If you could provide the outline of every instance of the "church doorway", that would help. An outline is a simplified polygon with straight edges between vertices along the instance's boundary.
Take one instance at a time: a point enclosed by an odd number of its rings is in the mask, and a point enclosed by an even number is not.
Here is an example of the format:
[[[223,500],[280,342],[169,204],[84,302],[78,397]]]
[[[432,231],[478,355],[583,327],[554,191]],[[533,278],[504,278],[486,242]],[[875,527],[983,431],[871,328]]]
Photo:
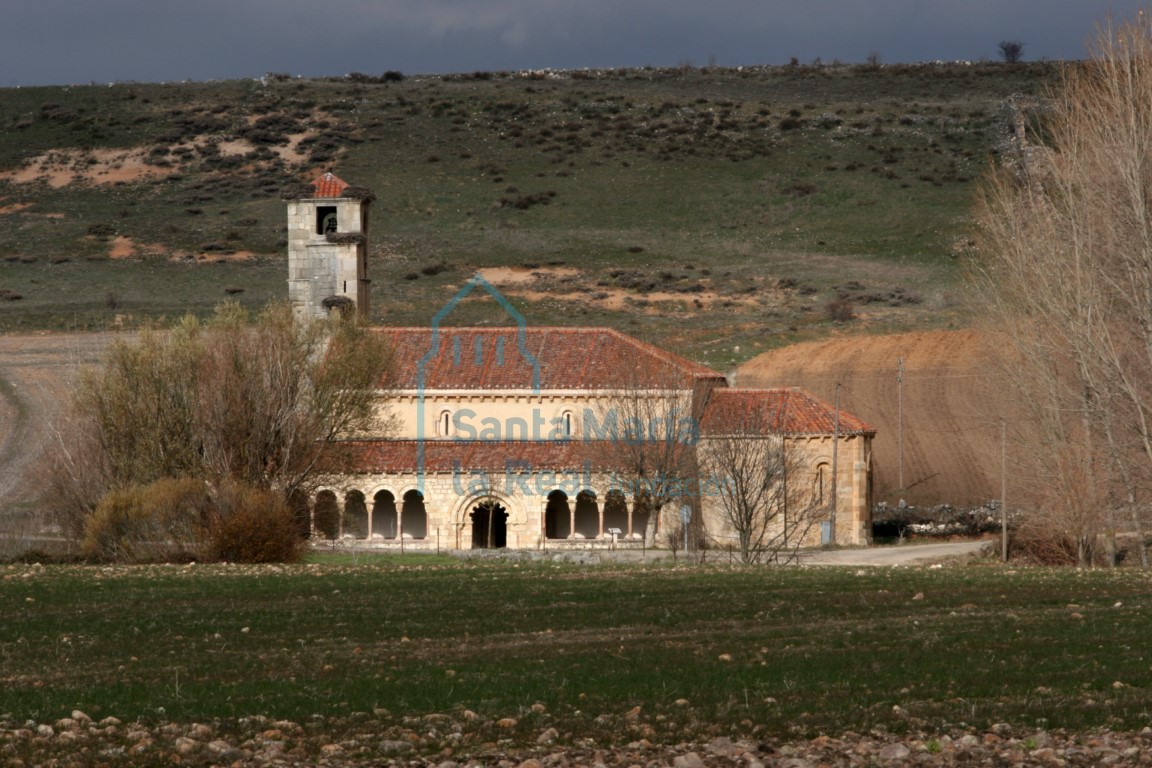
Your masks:
[[[482,502],[474,507],[470,515],[472,523],[472,547],[485,549],[502,548],[507,547],[507,523],[508,515],[506,509],[494,500],[489,499]]]

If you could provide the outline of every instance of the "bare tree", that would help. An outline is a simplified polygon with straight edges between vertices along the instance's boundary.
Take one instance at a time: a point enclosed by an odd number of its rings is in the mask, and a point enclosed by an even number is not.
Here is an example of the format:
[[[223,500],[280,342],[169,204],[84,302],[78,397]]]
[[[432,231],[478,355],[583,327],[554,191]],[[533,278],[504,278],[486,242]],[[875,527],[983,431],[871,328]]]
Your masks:
[[[308,487],[323,456],[330,451],[336,438],[371,432],[376,436],[388,433],[388,424],[379,424],[376,406],[391,387],[391,352],[382,337],[347,316],[333,317],[330,322],[303,321],[293,315],[289,306],[277,304],[264,311],[255,323],[234,304],[218,312],[207,327],[200,380],[198,434],[205,465],[213,477],[228,476],[260,487],[281,489],[286,496]]]
[[[1043,117],[1047,145],[1030,149],[1022,166],[997,172],[988,179],[976,214],[982,233],[979,262],[972,279],[979,308],[1002,349],[1009,350],[1007,369],[1032,416],[1030,428],[1023,436],[1023,453],[1037,459],[1031,503],[1050,520],[1049,530],[1074,540],[1077,562],[1090,561],[1097,536],[1103,535],[1113,553],[1113,537],[1122,524],[1138,537],[1142,563],[1148,564],[1144,541],[1144,514],[1152,487],[1152,157],[1152,66],[1152,24],[1143,14],[1130,24],[1102,28],[1089,63],[1068,65]]]
[[[711,413],[707,423],[709,432],[700,445],[700,486],[703,502],[715,506],[724,525],[735,533],[743,563],[790,562],[826,510],[812,491],[811,474],[804,461],[802,448],[795,438],[787,435],[787,398],[762,397],[753,402],[736,401]]]
[[[696,447],[699,439],[700,382],[669,364],[653,369],[638,370],[630,368],[619,374],[607,393],[596,406],[594,416],[611,464],[617,467],[617,485],[632,493],[637,510],[647,512],[645,539],[650,546],[658,540],[663,510],[675,500],[694,505],[697,495]]]
[[[169,331],[148,331],[134,341],[118,341],[109,347],[104,365],[83,374],[71,407],[64,416],[55,446],[47,453],[44,476],[48,478],[45,501],[72,533],[78,533],[102,497],[112,490],[148,484],[162,478],[199,478],[217,486],[227,480],[282,493],[286,499],[310,489],[325,457],[335,448],[337,437],[387,429],[377,423],[380,394],[391,386],[391,354],[383,337],[342,317],[326,322],[298,320],[288,305],[274,304],[253,318],[235,304],[223,305],[207,322],[188,316]]]
[[[1006,63],[1012,64],[1017,63],[1021,60],[1024,48],[1024,43],[1017,40],[1007,40],[999,42],[998,47],[1002,60]]]

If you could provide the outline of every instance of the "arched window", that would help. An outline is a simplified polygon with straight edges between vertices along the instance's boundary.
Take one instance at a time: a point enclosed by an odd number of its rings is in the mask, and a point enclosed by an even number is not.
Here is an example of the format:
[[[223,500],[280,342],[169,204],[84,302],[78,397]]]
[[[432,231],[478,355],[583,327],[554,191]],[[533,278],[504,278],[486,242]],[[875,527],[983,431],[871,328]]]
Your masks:
[[[373,498],[374,503],[372,511],[372,535],[387,539],[396,539],[398,530],[398,514],[394,496],[390,491],[382,490],[376,493]]]
[[[555,490],[548,495],[545,513],[545,537],[551,539],[563,539],[570,538],[573,532],[571,528],[571,512],[567,495],[563,491]]]
[[[574,512],[575,533],[580,537],[588,539],[594,539],[599,537],[600,518],[596,494],[590,491],[584,490],[577,494]]]
[[[823,506],[831,502],[831,492],[830,487],[831,477],[830,466],[826,463],[819,463],[815,469],[813,492],[814,500],[817,506]]]
[[[365,496],[360,490],[352,490],[345,494],[344,512],[342,529],[345,537],[350,536],[357,539],[365,539],[368,535],[369,516]]]
[[[622,536],[627,535],[629,518],[626,499],[623,493],[617,489],[611,489],[606,495],[604,503],[604,525],[606,531],[613,527],[620,530]]]
[[[574,436],[576,427],[574,413],[570,410],[564,410],[561,416],[561,422],[562,436],[566,439]]]
[[[437,436],[442,437],[447,437],[451,435],[451,428],[452,424],[451,413],[448,409],[441,411],[437,419],[436,432]]]
[[[423,496],[418,490],[410,490],[403,495],[401,513],[401,529],[403,537],[407,539],[425,539],[427,535],[427,514]]]
[[[317,495],[313,513],[313,527],[317,534],[324,539],[335,540],[339,537],[341,512],[337,494],[331,490],[321,490]]]

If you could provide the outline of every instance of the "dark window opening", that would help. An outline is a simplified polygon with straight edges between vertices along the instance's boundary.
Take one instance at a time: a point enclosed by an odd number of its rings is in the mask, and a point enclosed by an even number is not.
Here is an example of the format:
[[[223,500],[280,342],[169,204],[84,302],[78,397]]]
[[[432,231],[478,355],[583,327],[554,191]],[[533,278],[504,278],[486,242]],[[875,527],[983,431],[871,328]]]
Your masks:
[[[577,495],[574,511],[575,534],[577,538],[594,539],[599,537],[599,511],[595,494],[586,490],[581,492]]]
[[[506,509],[495,501],[486,501],[474,507],[470,515],[472,523],[472,548],[503,548],[507,546],[507,523],[508,515]]]
[[[372,534],[387,539],[395,539],[398,534],[398,513],[394,496],[391,492],[384,490],[377,492],[374,496],[374,504],[372,512]]]
[[[324,235],[337,232],[338,227],[337,210],[336,206],[317,206],[316,234]]]
[[[567,539],[572,535],[571,524],[571,512],[567,496],[563,491],[557,490],[550,493],[547,498],[547,503],[545,511],[545,536],[549,539]]]
[[[368,536],[369,514],[364,494],[358,490],[352,490],[346,494],[345,498],[343,528],[343,535],[365,540]]]
[[[427,535],[427,514],[423,496],[419,491],[411,490],[404,494],[401,511],[401,529],[403,537],[414,539],[425,539]]]

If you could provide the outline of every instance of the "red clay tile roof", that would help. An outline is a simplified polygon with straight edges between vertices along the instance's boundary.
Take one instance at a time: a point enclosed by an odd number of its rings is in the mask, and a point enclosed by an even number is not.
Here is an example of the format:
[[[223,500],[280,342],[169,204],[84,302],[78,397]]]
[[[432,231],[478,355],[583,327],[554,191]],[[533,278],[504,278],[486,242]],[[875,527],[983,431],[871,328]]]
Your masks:
[[[799,389],[754,389],[718,388],[712,391],[701,419],[701,433],[706,436],[776,432],[787,435],[832,435],[836,428],[835,407]],[[875,435],[875,428],[848,413],[840,410],[839,429],[841,435]]]
[[[423,359],[423,387],[428,390],[483,389],[532,389],[537,376],[541,390],[585,390],[635,387],[689,387],[699,380],[723,381],[723,374],[609,328],[576,328],[544,327],[523,329],[523,351],[517,327],[486,328],[450,327],[434,330],[426,328],[378,328],[393,344],[400,389],[418,389]]]
[[[581,471],[609,471],[623,468],[621,460],[624,454],[601,442],[577,440],[549,442],[461,440],[439,439],[424,441],[424,471],[429,473],[474,472],[493,472],[514,474],[519,472],[576,470]],[[350,468],[359,473],[414,472],[418,465],[418,440],[355,440],[338,443],[328,458],[326,465],[345,472]],[[461,482],[468,483],[466,476]]]
[[[311,183],[315,190],[314,196],[317,198],[340,198],[342,194],[350,185],[339,178],[330,172],[326,172]]]

